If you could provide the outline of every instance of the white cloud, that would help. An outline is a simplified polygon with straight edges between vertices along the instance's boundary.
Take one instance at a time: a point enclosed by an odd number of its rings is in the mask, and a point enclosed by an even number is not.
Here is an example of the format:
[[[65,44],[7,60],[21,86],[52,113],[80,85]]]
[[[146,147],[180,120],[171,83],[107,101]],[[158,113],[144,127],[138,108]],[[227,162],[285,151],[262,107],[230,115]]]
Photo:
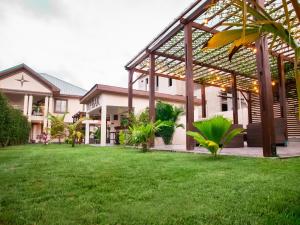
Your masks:
[[[154,38],[159,32],[185,9],[194,0],[183,0],[179,1],[169,0],[162,1],[156,0],[122,0],[75,0],[0,0],[0,25],[1,29],[0,42],[1,53],[0,58],[0,70],[22,63],[25,63],[37,71],[51,74],[89,90],[95,83],[99,83],[127,87],[127,73],[123,66]]]

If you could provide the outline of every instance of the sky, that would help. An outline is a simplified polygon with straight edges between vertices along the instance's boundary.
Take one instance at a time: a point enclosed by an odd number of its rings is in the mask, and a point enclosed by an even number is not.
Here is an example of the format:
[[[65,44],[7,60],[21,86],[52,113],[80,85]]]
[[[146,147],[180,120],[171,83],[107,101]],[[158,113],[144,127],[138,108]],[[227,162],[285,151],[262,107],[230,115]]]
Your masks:
[[[185,9],[194,1],[192,0],[66,0],[0,0],[0,70],[6,69],[19,64],[24,63],[36,71],[50,74],[88,90],[97,83],[117,86],[126,87],[128,74],[124,68],[125,64],[130,60]]]

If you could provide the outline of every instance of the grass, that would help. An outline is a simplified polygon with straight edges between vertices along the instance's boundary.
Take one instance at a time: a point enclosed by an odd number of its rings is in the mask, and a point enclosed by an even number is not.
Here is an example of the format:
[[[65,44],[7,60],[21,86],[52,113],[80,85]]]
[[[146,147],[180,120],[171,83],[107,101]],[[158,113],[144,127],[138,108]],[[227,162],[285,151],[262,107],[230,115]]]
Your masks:
[[[0,224],[37,224],[42,225],[55,224],[59,225],[82,224],[117,224],[128,225],[191,224],[222,225],[226,224],[257,225],[267,224],[274,225],[289,225],[300,224],[300,159],[277,160],[230,157],[222,157],[216,160],[206,155],[161,152],[141,153],[136,150],[116,148],[99,148],[87,146],[72,148],[67,145],[29,145],[0,149]]]

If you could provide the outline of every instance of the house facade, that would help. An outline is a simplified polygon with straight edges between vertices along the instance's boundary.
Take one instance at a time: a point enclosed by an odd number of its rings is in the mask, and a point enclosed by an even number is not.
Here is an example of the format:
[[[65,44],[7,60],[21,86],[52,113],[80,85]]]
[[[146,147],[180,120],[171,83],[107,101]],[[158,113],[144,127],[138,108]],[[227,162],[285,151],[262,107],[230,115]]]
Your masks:
[[[44,73],[38,73],[26,65],[22,64],[17,66],[16,66],[0,72],[0,91],[5,94],[10,104],[15,108],[21,110],[31,124],[30,142],[38,142],[41,136],[41,133],[51,127],[51,123],[48,119],[48,114],[61,115],[67,112],[65,119],[66,124],[74,122],[72,116],[79,111],[84,111],[84,106],[80,102],[80,98],[85,94],[85,90],[55,77]]]

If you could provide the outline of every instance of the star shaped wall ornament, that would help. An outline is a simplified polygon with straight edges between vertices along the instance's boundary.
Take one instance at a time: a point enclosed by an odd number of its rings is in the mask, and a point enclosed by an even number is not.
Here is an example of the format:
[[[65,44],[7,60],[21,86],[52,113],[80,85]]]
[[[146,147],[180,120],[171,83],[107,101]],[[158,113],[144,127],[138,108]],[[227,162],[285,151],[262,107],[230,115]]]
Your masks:
[[[26,82],[30,82],[24,79],[24,75],[22,75],[21,79],[15,79],[21,83],[21,87],[23,87],[23,84]]]

